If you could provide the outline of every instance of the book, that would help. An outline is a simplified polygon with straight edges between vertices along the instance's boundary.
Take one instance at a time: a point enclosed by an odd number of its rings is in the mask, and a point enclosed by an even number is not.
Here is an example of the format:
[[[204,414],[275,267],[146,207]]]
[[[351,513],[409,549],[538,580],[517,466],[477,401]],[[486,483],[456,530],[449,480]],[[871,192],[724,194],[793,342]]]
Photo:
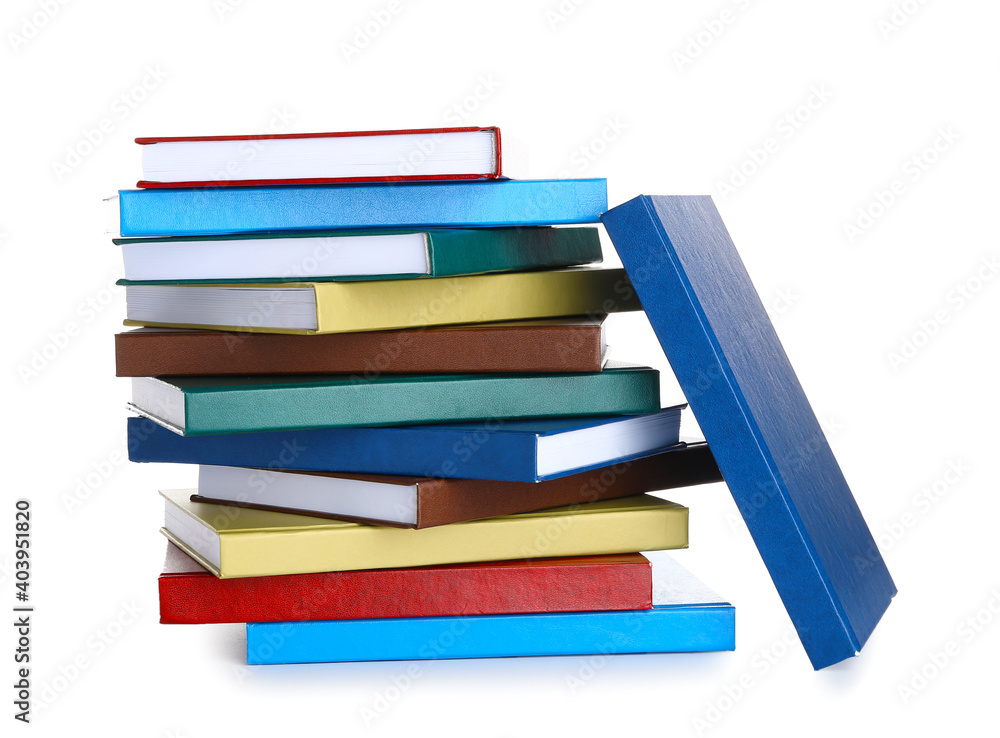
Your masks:
[[[390,330],[430,326],[585,315],[590,316],[641,309],[623,269],[578,269],[492,274],[426,279],[340,282],[312,282],[159,285],[135,284],[126,286],[127,325],[192,328],[210,328],[243,332],[263,332],[311,334]]]
[[[639,294],[645,310],[814,667],[820,669],[858,653],[897,591],[861,512],[711,197],[638,197],[605,213],[603,222]]]
[[[492,179],[502,176],[500,129],[494,127],[449,128],[295,134],[269,134],[242,136],[148,137],[134,139],[142,148],[143,179],[136,186],[145,188],[156,187],[290,184],[453,179]]]
[[[659,491],[676,486],[676,478],[655,455],[538,483],[375,475],[349,475],[324,472],[278,471],[252,468],[200,465],[197,501],[418,529],[503,515]]]
[[[134,417],[127,419],[128,452],[130,461],[199,464],[301,470],[478,479],[534,483],[654,455],[673,486],[686,486],[723,480],[706,443],[690,443],[660,448],[657,438],[635,432],[635,416],[614,417],[514,420],[495,419],[487,422],[416,426],[328,428],[309,430],[182,436],[146,418]],[[603,425],[614,426],[614,441],[597,445],[587,442],[592,429]],[[551,453],[552,445],[574,449],[572,456]]]
[[[596,223],[607,208],[606,179],[577,179],[573,180],[508,180],[350,185],[144,189],[120,191],[118,199],[120,235],[126,237],[204,235],[289,230],[392,228],[477,227],[576,224]]]
[[[606,351],[604,315],[591,318],[548,319],[387,331],[321,334],[312,336],[145,327],[129,330],[115,335],[116,376],[306,374],[356,374],[368,377],[387,374],[545,373],[601,371]]]
[[[462,564],[406,568],[328,572],[231,579],[219,579],[169,541],[164,569],[158,580],[160,623],[177,624],[267,622],[291,620],[324,620],[567,611],[633,610],[651,608],[651,566],[641,554],[625,554]]]
[[[403,425],[452,421],[600,415],[639,415],[659,412],[659,372],[650,368],[609,362],[602,372],[528,375],[385,375],[368,379],[338,375],[197,377],[132,378],[132,409],[183,435],[333,427]]]
[[[295,280],[350,280],[454,276],[484,273],[565,267],[600,262],[602,254],[596,227],[551,227],[539,226],[514,228],[444,229],[421,231],[335,231],[112,239],[121,248],[126,278],[118,284],[141,282],[231,282],[235,280],[290,281]]]
[[[721,651],[735,649],[735,609],[671,558],[651,555],[653,574],[653,608],[630,611],[478,615],[341,620],[320,620],[247,624],[247,664],[267,664],[527,656]]]
[[[165,501],[165,523],[160,532],[219,578],[232,578],[367,569],[398,568],[457,563],[625,553],[687,547],[687,507],[646,495],[548,509],[419,530],[365,524],[190,501],[192,490],[161,491]]]

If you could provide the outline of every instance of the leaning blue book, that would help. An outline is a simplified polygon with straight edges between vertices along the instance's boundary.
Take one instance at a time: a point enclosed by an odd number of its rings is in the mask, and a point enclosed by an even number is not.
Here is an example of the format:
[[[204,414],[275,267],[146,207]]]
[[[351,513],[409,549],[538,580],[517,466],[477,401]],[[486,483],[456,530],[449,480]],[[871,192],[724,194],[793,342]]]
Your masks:
[[[735,649],[735,608],[663,552],[645,553],[653,565],[652,609],[623,611],[395,618],[255,623],[247,623],[247,661],[248,665],[530,656],[722,651]]]
[[[553,479],[660,453],[670,454],[675,476],[689,484],[719,481],[718,470],[705,444],[679,444],[680,405],[650,415],[526,420],[521,421],[497,419],[488,422],[435,425],[327,428],[182,436],[142,416],[128,419],[128,449],[130,461],[199,464],[293,470],[532,482]]]
[[[710,196],[640,196],[603,214],[602,219],[666,355],[814,667],[819,669],[858,654],[897,591],[854,497],[727,230]]]
[[[301,230],[341,229],[520,226],[595,223],[607,208],[607,188],[605,179],[572,179],[564,180],[503,180],[404,184],[144,189],[119,191],[120,235],[129,237],[182,236]]]

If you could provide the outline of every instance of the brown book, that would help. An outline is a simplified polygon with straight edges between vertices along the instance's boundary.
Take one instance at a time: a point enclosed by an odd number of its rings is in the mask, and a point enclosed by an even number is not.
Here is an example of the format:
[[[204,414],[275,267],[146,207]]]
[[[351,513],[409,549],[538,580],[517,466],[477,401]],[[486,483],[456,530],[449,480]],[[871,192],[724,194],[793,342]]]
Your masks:
[[[158,328],[141,328],[116,334],[116,375],[122,377],[186,375],[353,374],[370,377],[382,374],[529,373],[600,372],[604,353],[603,316],[591,318],[554,319],[388,331],[310,335],[294,335]]]
[[[681,444],[668,451],[551,480],[534,483],[461,479],[450,479],[292,471],[277,471],[232,467],[202,466],[198,492],[191,500],[406,528],[423,528],[624,497],[723,480],[706,444],[685,445]]]

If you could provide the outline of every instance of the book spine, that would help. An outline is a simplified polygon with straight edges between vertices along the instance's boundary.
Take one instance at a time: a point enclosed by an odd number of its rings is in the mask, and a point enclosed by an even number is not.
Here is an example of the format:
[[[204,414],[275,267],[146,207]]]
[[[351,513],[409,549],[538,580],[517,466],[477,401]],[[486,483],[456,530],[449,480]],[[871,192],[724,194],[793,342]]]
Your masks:
[[[571,228],[524,227],[518,228],[467,230],[457,229],[453,232],[439,230],[428,233],[432,277],[451,276],[540,268],[555,268],[601,262],[602,254],[597,228]]]
[[[522,656],[607,654],[656,652],[695,652],[735,649],[735,610],[730,604],[681,607],[656,607],[646,610],[619,612],[561,613],[369,620],[247,624],[247,664],[303,663]]]
[[[669,504],[593,512],[569,510],[546,516],[525,514],[426,529],[422,531],[377,526],[276,529],[248,532],[220,531],[221,578],[233,578],[368,569],[382,569],[490,561],[629,553],[688,547],[688,508]],[[634,500],[647,501],[641,495]]]
[[[596,372],[601,370],[601,325],[595,324],[539,325],[528,327],[480,327],[457,330],[439,329],[331,334],[304,337],[275,334],[204,331],[194,332],[126,332],[115,335],[116,371],[119,377],[271,374],[357,374],[367,378],[383,374]]]
[[[599,215],[607,210],[606,179],[582,179],[578,180],[510,180],[382,185],[355,185],[266,187],[174,188],[119,191],[121,236],[158,236],[239,233],[275,230],[291,230],[368,228],[461,227],[578,224],[599,222]]]
[[[195,436],[181,436],[146,418],[131,417],[127,422],[128,453],[131,461],[222,465],[297,470],[503,480],[535,482],[535,436],[527,434],[502,433],[502,423],[486,428],[472,426],[466,430],[411,427],[321,429]]]
[[[185,393],[186,435],[335,427],[404,425],[523,418],[648,414],[659,411],[659,373],[651,369],[624,369],[592,373],[525,376],[469,377],[461,375],[437,375],[425,381],[384,377],[377,382],[302,385],[288,384],[275,387],[189,391]]]
[[[707,446],[676,449],[665,453],[628,460],[578,473],[535,483],[437,479],[418,483],[417,512],[417,529],[567,505],[578,505],[599,500],[625,497],[679,487],[718,481],[722,479]]]
[[[651,608],[651,576],[649,563],[640,555],[592,557],[583,565],[580,559],[548,559],[543,566],[513,563],[412,569],[394,569],[227,579],[219,579],[206,572],[162,575],[159,579],[160,623],[227,623],[384,618],[563,611],[637,610]]]

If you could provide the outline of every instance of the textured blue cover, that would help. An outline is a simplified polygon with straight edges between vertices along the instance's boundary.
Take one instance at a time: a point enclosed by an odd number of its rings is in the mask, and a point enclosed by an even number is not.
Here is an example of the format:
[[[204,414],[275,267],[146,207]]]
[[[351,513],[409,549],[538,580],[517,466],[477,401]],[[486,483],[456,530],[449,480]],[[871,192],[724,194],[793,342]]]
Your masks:
[[[506,180],[402,184],[195,188],[163,188],[119,191],[121,236],[157,236],[202,235],[284,230],[506,226],[594,223],[607,208],[606,179],[579,179],[575,180]]]
[[[735,609],[661,551],[650,554],[653,568],[653,608],[648,610],[404,618],[258,623],[247,624],[247,664],[264,664],[524,656],[718,651],[735,649]]]
[[[561,473],[539,477],[536,472],[536,443],[538,435],[604,424],[618,418],[570,418],[422,426],[333,428],[192,436],[182,436],[146,418],[130,417],[127,426],[129,460],[136,462],[162,462],[319,471],[533,482],[556,478],[666,451],[659,449],[597,465],[584,466]]]
[[[640,196],[601,216],[655,331],[815,669],[819,669],[857,654],[897,591],[870,532],[718,212],[709,196],[665,197]]]

